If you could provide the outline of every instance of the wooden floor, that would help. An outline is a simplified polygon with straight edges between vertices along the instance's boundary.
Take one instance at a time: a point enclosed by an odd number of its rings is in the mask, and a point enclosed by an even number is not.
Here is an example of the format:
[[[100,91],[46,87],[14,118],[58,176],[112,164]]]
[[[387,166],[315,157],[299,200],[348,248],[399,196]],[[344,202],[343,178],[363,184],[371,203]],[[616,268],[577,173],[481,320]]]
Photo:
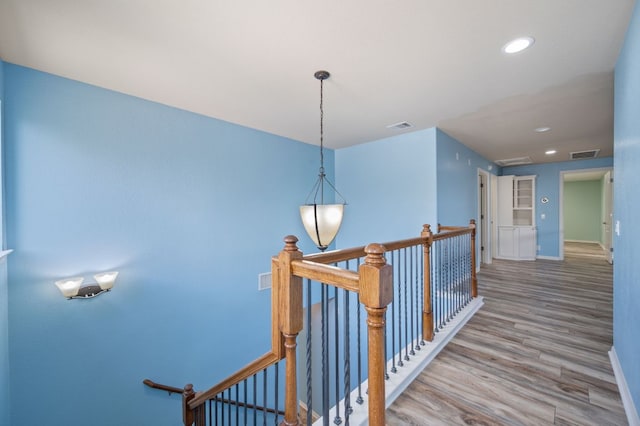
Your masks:
[[[605,252],[603,248],[599,243],[595,243],[564,242],[564,252],[566,256],[578,257],[587,257],[601,259],[606,259]]]
[[[564,261],[539,260],[534,262],[496,261],[490,265],[483,265],[479,280],[479,293],[484,296],[485,305],[387,411],[387,425],[406,425],[627,425],[626,418],[608,356],[612,343],[612,267],[604,260],[566,253]]]

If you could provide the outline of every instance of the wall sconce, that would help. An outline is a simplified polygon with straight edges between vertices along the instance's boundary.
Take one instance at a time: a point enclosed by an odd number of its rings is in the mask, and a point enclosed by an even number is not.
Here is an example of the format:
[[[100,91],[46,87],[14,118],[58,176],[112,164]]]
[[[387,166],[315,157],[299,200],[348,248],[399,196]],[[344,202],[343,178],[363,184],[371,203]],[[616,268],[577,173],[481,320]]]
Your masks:
[[[86,284],[83,287],[84,277],[76,277],[63,279],[55,282],[56,285],[64,297],[68,299],[84,299],[91,298],[108,291],[112,288],[118,275],[118,271],[111,271],[94,275],[95,283]]]

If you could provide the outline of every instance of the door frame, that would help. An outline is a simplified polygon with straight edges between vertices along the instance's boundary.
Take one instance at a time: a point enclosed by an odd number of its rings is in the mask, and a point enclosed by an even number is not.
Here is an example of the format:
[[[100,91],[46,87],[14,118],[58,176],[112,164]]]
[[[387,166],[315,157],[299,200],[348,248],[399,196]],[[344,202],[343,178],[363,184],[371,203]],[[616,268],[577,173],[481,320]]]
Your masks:
[[[477,206],[478,212],[477,216],[478,220],[476,232],[478,247],[482,247],[482,242],[484,239],[484,250],[480,249],[479,260],[477,269],[480,269],[480,263],[491,264],[493,256],[492,250],[493,244],[493,240],[492,223],[493,225],[492,215],[491,188],[492,184],[491,173],[478,167],[477,184]],[[480,191],[480,184],[484,182],[484,191]],[[483,213],[481,208],[484,204],[484,219],[481,219]]]
[[[602,167],[600,168],[579,169],[560,171],[559,188],[559,253],[558,260],[564,260],[564,183],[566,175],[587,173],[592,172],[605,172],[609,171],[613,173],[614,167]],[[612,201],[611,210],[613,214],[613,199]]]

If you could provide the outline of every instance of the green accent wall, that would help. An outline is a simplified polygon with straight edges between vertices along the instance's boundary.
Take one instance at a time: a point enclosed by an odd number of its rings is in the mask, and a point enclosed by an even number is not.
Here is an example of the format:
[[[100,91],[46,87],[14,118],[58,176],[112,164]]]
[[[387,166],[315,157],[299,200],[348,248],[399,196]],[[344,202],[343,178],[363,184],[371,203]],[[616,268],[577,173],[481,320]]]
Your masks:
[[[602,180],[578,181],[573,181],[565,182],[564,187],[564,236],[566,240],[602,242],[602,206],[603,202],[602,197]]]

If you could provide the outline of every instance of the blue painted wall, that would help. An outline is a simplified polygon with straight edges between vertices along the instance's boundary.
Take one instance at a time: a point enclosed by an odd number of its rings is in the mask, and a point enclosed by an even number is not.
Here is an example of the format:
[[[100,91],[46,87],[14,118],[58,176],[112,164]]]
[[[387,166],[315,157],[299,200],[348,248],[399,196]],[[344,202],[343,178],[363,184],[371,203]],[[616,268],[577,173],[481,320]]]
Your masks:
[[[637,359],[640,352],[640,334],[637,327],[640,322],[640,269],[638,265],[638,241],[640,241],[640,226],[638,226],[638,212],[640,208],[640,175],[639,171],[640,159],[640,74],[640,6],[636,4],[626,39],[615,69],[614,175],[614,221],[620,221],[620,236],[614,234],[615,257],[614,266],[614,346],[637,410],[640,409],[640,364]]]
[[[560,223],[559,201],[560,197],[560,172],[584,169],[613,167],[613,157],[604,157],[588,160],[584,160],[506,167],[502,169],[502,175],[515,175],[519,176],[530,175],[536,175],[536,224],[538,232],[537,239],[540,249],[538,256],[550,257],[555,258],[559,257]],[[550,201],[546,204],[542,204],[539,199],[546,196]],[[541,214],[545,215],[545,219],[541,220]]]
[[[426,130],[403,134],[388,138],[337,150],[335,156],[337,189],[346,197],[348,203],[342,228],[337,238],[339,248],[365,245],[372,242],[383,242],[419,236],[424,223],[437,224],[436,190],[436,129],[432,128]]]
[[[300,223],[298,208],[315,180],[319,154],[316,147],[17,66],[4,63],[7,226],[8,246],[16,250],[9,259],[9,340],[12,425],[175,425],[181,421],[179,397],[143,387],[144,377],[178,387],[192,381],[197,389],[207,388],[270,349],[270,291],[257,292],[257,274],[270,270],[270,256],[281,250],[283,235],[298,234],[303,252],[315,251]],[[65,300],[54,285],[56,279],[83,274],[89,281],[94,273],[108,270],[121,271],[114,291],[91,300]],[[327,171],[333,180],[333,152],[326,152]],[[33,391],[43,396],[34,408]],[[0,322],[6,329],[5,315]]]
[[[10,411],[9,386],[9,330],[8,325],[9,321],[8,314],[8,286],[6,262],[6,258],[0,261],[0,426],[9,426]],[[3,223],[2,200],[3,162],[2,148],[3,144],[3,108],[4,92],[3,61],[0,60],[0,249],[2,249],[3,234]]]
[[[474,218],[477,222],[479,197],[478,184],[478,168],[484,170],[492,174],[496,174],[498,167],[444,132],[438,129],[436,134],[437,142],[437,189],[438,221],[444,225],[463,226],[469,224],[469,220]]]

